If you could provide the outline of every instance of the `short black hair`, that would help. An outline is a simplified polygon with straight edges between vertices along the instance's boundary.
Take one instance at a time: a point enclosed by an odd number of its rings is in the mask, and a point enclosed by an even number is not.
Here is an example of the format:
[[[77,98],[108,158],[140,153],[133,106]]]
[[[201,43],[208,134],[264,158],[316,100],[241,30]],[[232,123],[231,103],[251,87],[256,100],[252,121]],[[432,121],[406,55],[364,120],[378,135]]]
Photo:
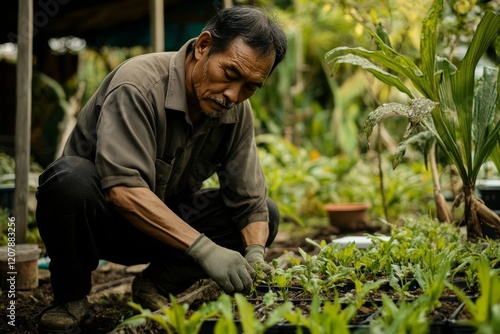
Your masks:
[[[244,43],[254,49],[262,56],[268,56],[275,52],[275,61],[272,67],[271,72],[285,57],[287,49],[287,40],[286,35],[283,29],[269,14],[260,8],[242,5],[220,10],[214,17],[209,20],[203,30],[212,33],[213,43],[209,55],[225,51],[235,38],[241,38]]]

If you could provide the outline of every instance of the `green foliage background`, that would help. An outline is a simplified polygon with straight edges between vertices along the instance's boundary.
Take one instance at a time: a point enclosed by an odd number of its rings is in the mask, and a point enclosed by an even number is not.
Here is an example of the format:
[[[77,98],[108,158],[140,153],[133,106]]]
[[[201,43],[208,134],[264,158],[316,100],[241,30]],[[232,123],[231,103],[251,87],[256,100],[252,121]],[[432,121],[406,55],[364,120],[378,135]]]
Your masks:
[[[391,148],[401,136],[408,122],[403,117],[384,120],[384,127],[393,137],[374,136],[370,147],[361,129],[369,111],[388,101],[406,101],[404,96],[380,83],[369,74],[352,66],[343,66],[333,77],[330,67],[325,64],[325,54],[333,48],[344,45],[373,48],[374,44],[365,27],[385,30],[390,38],[394,49],[418,62],[421,27],[421,23],[433,1],[391,0],[384,1],[368,0],[261,0],[257,1],[234,1],[234,4],[255,4],[270,10],[282,24],[289,38],[288,56],[251,100],[255,115],[259,152],[268,182],[269,194],[280,206],[285,221],[301,222],[311,217],[326,217],[323,208],[324,203],[354,201],[371,203],[370,217],[375,220],[381,217],[394,221],[404,214],[433,213],[431,181],[420,148],[409,148],[398,170],[392,170],[390,164]],[[79,52],[79,71],[69,82],[59,83],[63,89],[57,94],[69,100],[76,92],[80,84],[84,82],[85,88],[81,105],[86,102],[106,75],[121,62],[133,56],[148,52],[145,47],[125,48],[106,47],[99,49],[87,49]],[[457,55],[469,41],[482,13],[487,9],[500,10],[498,1],[482,2],[456,0],[447,0],[445,13],[440,20],[438,51],[444,55]],[[488,61],[498,64],[500,39],[496,39],[494,48],[488,50]],[[381,184],[385,193],[385,204],[382,199]],[[216,184],[217,180],[211,179],[206,184]],[[447,163],[443,158],[441,162],[445,167]],[[57,109],[66,104],[59,103]]]

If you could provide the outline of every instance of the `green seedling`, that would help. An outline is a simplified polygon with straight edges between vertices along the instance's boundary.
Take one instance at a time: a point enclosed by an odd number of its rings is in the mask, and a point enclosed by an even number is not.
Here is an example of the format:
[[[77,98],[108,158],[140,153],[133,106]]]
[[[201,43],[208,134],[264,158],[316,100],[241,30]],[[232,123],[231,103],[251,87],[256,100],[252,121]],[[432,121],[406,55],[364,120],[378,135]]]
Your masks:
[[[288,302],[281,304],[269,313],[266,319],[259,319],[256,317],[254,307],[247,301],[243,295],[239,294],[235,294],[234,298],[238,309],[241,324],[244,334],[263,334],[271,327],[283,321],[284,315],[291,311],[293,306],[292,303]]]
[[[161,313],[152,312],[148,309],[144,309],[138,304],[131,302],[129,304],[132,308],[140,313],[128,319],[121,323],[117,328],[118,329],[129,327],[136,327],[150,320],[158,324],[169,334],[195,334],[199,332],[205,320],[215,316],[218,312],[210,306],[203,306],[188,317],[187,313],[189,306],[188,304],[179,304],[174,296],[170,295],[171,304],[161,309]]]
[[[491,270],[489,260],[482,255],[474,265],[477,272],[479,283],[480,294],[477,298],[472,299],[465,294],[462,290],[450,283],[447,284],[465,304],[466,309],[471,313],[471,320],[461,320],[462,323],[472,326],[476,328],[476,333],[485,334],[500,333],[500,280],[498,270],[492,269]]]

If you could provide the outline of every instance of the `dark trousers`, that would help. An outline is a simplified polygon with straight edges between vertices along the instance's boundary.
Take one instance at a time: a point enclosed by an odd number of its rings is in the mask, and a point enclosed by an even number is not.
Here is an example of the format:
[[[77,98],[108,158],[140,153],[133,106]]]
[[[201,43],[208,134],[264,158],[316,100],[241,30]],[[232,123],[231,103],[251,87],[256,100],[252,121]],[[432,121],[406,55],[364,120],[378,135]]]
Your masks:
[[[99,258],[125,265],[148,263],[160,269],[163,265],[179,267],[183,273],[192,272],[193,277],[202,276],[200,267],[182,251],[166,245],[154,238],[143,233],[122,217],[107,201],[101,188],[95,165],[86,159],[75,157],[62,157],[50,165],[40,176],[37,200],[36,218],[40,233],[51,261],[49,266],[54,297],[59,303],[81,299],[91,291],[91,272],[97,268]],[[167,205],[190,225],[220,245],[240,252],[244,252],[241,234],[231,220],[229,211],[225,206],[217,189],[204,189],[192,195],[167,202]],[[269,236],[266,246],[270,245],[278,232],[279,213],[276,204],[268,198],[269,216]]]

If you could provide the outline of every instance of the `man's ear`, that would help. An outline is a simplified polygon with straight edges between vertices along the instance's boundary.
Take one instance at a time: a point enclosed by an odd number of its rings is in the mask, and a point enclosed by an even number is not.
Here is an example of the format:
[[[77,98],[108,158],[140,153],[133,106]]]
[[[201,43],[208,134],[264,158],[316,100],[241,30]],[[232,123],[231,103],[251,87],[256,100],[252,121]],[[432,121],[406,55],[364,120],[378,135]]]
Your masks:
[[[213,40],[210,32],[206,31],[203,31],[198,37],[195,44],[194,57],[198,60],[204,56],[208,56],[207,55],[212,45]]]

